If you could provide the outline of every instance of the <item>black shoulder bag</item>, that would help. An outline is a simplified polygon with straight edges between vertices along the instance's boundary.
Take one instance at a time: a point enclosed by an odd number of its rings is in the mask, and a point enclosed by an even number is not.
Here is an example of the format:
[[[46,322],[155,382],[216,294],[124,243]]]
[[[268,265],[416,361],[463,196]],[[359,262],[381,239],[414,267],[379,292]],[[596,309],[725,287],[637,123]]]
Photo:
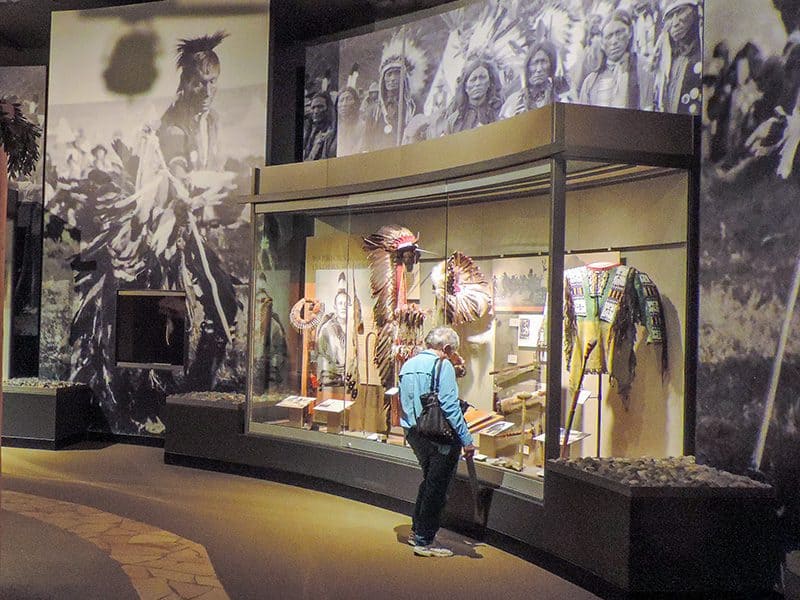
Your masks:
[[[429,392],[421,395],[422,412],[417,419],[416,427],[420,436],[437,443],[452,445],[459,442],[459,438],[442,410],[439,400],[439,382],[442,365],[442,359],[435,362],[431,375],[431,388]]]

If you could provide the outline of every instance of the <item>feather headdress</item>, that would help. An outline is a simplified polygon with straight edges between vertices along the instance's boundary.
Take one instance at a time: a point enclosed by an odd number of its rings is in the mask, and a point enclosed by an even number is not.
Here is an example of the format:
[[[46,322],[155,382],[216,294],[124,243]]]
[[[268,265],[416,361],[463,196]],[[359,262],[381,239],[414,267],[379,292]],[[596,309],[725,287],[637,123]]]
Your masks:
[[[526,42],[523,54],[527,53],[531,47],[545,41],[552,43],[557,50],[557,63],[555,67],[555,77],[564,78],[582,58],[589,27],[588,21],[593,16],[601,20],[610,13],[618,0],[594,0],[587,6],[582,7],[577,3],[566,0],[550,0],[546,2],[514,2],[510,10],[515,22],[524,23]],[[526,66],[523,59],[516,65],[522,74],[521,79],[524,83]]]
[[[523,33],[515,19],[511,19],[509,11],[504,2],[497,2],[486,6],[477,22],[469,29],[468,42],[462,53],[466,61],[480,58],[493,62],[498,66],[498,70],[502,71],[518,63],[521,46],[524,41]]]
[[[502,84],[507,84],[505,75],[513,72],[515,68],[521,64],[524,52],[525,38],[519,24],[511,15],[505,3],[496,0],[485,6],[478,18],[473,20],[468,9],[457,9],[441,15],[450,32],[424,108],[426,114],[433,114],[437,106],[446,106],[455,95],[459,79],[467,63],[477,59],[492,63],[500,75]],[[445,101],[435,96],[443,92],[446,96]]]
[[[370,268],[370,282],[371,292],[375,302],[373,309],[373,318],[378,331],[376,336],[374,360],[384,387],[393,387],[396,360],[404,360],[418,351],[425,314],[415,305],[408,305],[405,297],[404,266],[400,260],[404,251],[417,252],[417,237],[407,228],[397,225],[386,225],[363,240],[363,248],[366,252]]]
[[[399,249],[416,245],[417,237],[407,228],[397,225],[387,225],[381,227],[378,231],[365,238],[363,246],[370,266],[370,283],[372,295],[375,300],[373,315],[376,326],[380,328],[393,319],[398,302],[395,264],[396,254]]]
[[[424,89],[429,62],[426,53],[418,47],[404,26],[393,35],[391,39],[384,45],[381,58],[380,69],[381,78],[389,69],[396,68],[404,70],[411,94],[419,95]]]

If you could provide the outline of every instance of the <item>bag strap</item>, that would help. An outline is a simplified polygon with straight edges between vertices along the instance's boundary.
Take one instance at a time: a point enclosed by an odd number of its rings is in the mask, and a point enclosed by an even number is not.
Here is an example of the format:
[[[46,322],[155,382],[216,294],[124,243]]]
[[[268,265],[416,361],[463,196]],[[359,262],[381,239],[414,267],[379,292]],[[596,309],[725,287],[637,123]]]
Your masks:
[[[439,382],[443,360],[437,358],[431,371],[431,383],[430,392],[434,392],[438,393],[439,386]],[[414,414],[415,422],[418,418],[415,408],[415,404],[412,402],[412,410]]]
[[[442,364],[444,360],[437,358],[434,363],[433,367],[431,371],[431,381],[430,392],[434,392],[438,393],[439,389],[439,383],[441,372]]]

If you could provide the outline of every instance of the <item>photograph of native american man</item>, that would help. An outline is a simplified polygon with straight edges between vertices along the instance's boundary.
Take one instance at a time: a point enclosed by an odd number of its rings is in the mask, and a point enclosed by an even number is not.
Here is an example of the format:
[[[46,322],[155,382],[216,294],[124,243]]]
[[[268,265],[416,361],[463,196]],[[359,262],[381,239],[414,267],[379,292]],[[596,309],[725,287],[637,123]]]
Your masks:
[[[48,304],[53,307],[43,334],[43,375],[89,383],[96,399],[98,426],[127,434],[158,434],[164,430],[159,414],[165,394],[189,391],[231,391],[244,388],[247,284],[249,277],[248,215],[228,196],[249,193],[251,168],[264,165],[266,43],[263,13],[177,16],[169,1],[155,9],[141,5],[92,11],[91,20],[81,11],[60,12],[53,17],[47,169],[46,232],[43,284]],[[186,292],[188,346],[182,371],[117,368],[115,355],[116,295],[120,289],[172,289]],[[74,85],[74,73],[84,73],[81,86]],[[125,81],[124,73],[137,72],[137,81]]]

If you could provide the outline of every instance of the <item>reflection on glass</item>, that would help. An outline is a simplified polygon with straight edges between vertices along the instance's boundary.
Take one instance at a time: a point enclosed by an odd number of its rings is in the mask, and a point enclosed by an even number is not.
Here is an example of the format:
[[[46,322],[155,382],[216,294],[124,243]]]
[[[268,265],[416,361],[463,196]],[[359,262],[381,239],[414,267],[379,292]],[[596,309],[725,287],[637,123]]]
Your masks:
[[[685,173],[644,173],[632,167],[571,162],[567,167],[572,183],[566,198],[566,254],[564,262],[564,348],[548,348],[550,209],[549,175],[529,168],[525,180],[514,180],[507,172],[491,175],[491,184],[461,180],[427,197],[373,202],[257,215],[251,354],[250,431],[274,433],[413,459],[400,426],[399,373],[404,362],[424,348],[424,334],[441,324],[453,327],[462,339],[458,355],[453,357],[460,397],[466,404],[465,416],[483,464],[533,477],[544,474],[547,403],[564,399],[560,410],[564,457],[681,454],[683,390],[680,359],[664,371],[666,356],[681,357],[685,288]],[[563,350],[562,389],[547,393],[548,357]],[[664,215],[679,215],[665,226]]]

